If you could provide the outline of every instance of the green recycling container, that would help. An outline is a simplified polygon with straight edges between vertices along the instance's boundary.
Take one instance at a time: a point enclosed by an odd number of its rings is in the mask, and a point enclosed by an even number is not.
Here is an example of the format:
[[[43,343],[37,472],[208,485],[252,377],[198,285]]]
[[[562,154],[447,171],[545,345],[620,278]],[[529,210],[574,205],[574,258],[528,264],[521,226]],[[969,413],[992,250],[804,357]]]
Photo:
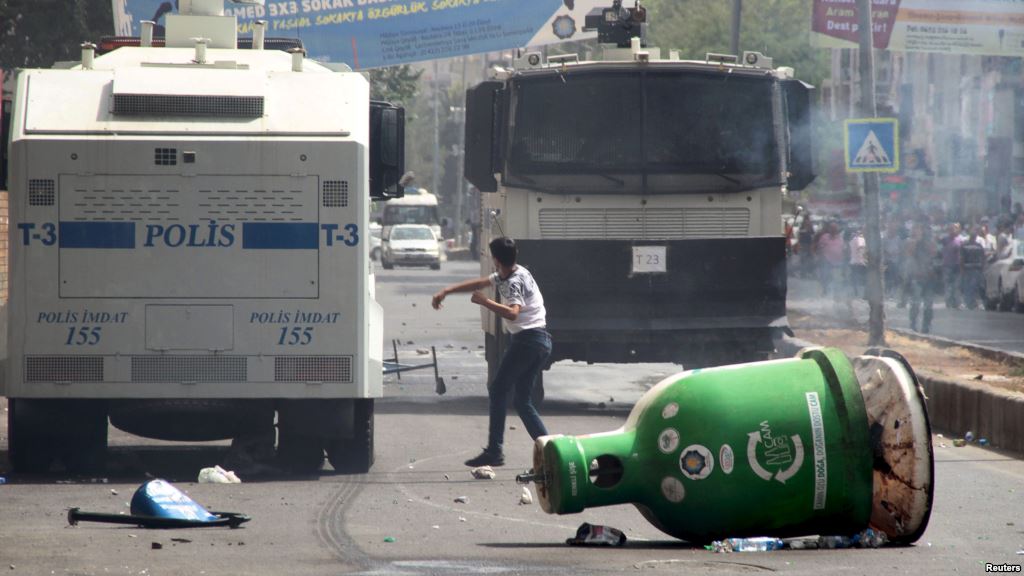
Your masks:
[[[870,525],[898,526],[886,532],[896,541],[919,537],[930,513],[932,468],[930,434],[919,386],[904,359],[873,357],[853,364],[837,349],[814,348],[802,351],[796,358],[689,371],[665,379],[642,397],[621,429],[610,432],[578,436],[546,436],[535,441],[534,470],[520,480],[535,481],[541,506],[549,513],[569,514],[588,508],[632,502],[650,522],[669,535],[696,543],[727,537],[760,536],[786,537],[809,534],[853,534]],[[916,485],[906,488],[904,510],[892,512],[892,502],[877,502],[878,465],[890,475],[894,468],[877,457],[887,425],[898,430],[903,417],[905,438],[921,442],[921,450],[891,455],[917,464],[904,476]],[[876,404],[884,404],[869,415],[861,380],[870,380],[885,393],[875,394]],[[905,410],[892,418],[891,403],[914,405],[914,415]],[[892,501],[897,490],[890,484],[884,497]]]

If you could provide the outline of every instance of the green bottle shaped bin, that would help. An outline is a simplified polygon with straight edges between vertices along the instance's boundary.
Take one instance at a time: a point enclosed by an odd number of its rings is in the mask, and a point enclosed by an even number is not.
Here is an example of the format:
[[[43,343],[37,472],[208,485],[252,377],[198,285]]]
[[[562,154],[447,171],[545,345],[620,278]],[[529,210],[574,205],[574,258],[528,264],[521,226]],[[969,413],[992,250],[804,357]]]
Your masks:
[[[921,390],[907,361],[891,351],[872,350],[851,362],[837,349],[812,348],[801,351],[795,358],[690,371],[667,378],[641,397],[622,429],[583,436],[546,436],[535,441],[534,470],[519,480],[536,482],[540,504],[548,513],[569,514],[593,507],[632,502],[650,522],[669,535],[696,543],[727,537],[760,536],[786,537],[810,534],[853,534],[870,525],[885,532],[892,542],[913,542],[924,532],[931,509],[933,466],[930,430]]]

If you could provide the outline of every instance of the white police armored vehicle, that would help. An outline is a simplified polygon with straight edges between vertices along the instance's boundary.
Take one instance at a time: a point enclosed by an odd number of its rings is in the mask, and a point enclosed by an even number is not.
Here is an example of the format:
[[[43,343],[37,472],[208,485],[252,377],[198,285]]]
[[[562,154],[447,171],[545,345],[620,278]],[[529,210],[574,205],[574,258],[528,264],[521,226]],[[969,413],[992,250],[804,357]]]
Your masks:
[[[10,296],[6,367],[0,392],[9,398],[10,457],[16,470],[43,471],[58,459],[72,472],[100,468],[106,452],[108,422],[130,433],[167,440],[196,441],[243,437],[276,427],[277,458],[293,471],[319,470],[325,455],[337,470],[366,471],[373,464],[373,401],[382,396],[382,311],[376,300],[368,247],[370,200],[401,196],[405,112],[385,103],[371,103],[367,79],[341,66],[329,68],[306,57],[300,43],[265,38],[265,24],[257,23],[252,37],[236,38],[237,18],[224,15],[223,0],[180,0],[180,13],[166,14],[165,35],[154,35],[154,23],[144,21],[141,37],[108,39],[105,54],[83,44],[81,62],[64,69],[28,69],[18,72],[10,138]]]
[[[794,78],[792,68],[773,68],[772,60],[757,52],[730,55],[708,54],[704,60],[692,61],[645,45],[646,11],[638,2],[630,9],[618,1],[587,16],[586,27],[597,30],[604,57],[586,61],[574,54],[546,58],[539,52],[520,53],[512,68],[494,68],[491,79],[467,90],[465,175],[482,195],[483,247],[491,237],[504,234],[517,239],[521,262],[531,270],[544,294],[554,346],[551,362],[566,359],[590,362],[675,362],[694,367],[760,359],[773,350],[773,339],[787,330],[785,247],[780,221],[786,191],[800,190],[813,180],[809,126],[810,87]],[[488,313],[483,320],[488,361],[492,371],[500,358],[504,341],[497,316]],[[485,248],[480,255],[483,272],[492,269]]]

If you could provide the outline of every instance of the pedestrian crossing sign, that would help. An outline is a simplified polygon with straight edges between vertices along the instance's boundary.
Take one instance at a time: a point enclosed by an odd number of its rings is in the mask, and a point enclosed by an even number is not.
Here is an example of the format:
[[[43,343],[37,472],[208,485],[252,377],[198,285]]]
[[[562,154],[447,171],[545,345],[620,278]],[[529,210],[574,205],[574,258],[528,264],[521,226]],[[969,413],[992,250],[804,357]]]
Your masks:
[[[898,122],[897,118],[869,118],[865,119],[849,119],[844,122],[846,168],[848,172],[897,172],[899,168],[899,145]]]

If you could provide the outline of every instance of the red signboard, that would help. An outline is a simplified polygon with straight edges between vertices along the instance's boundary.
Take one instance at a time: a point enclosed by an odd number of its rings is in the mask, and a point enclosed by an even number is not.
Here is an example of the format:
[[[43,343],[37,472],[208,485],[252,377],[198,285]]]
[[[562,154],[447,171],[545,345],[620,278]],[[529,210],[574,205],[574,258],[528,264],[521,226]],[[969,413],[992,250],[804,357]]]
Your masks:
[[[812,28],[814,32],[852,42],[858,42],[859,19],[856,0],[814,0],[812,20]],[[901,0],[872,0],[873,44],[876,49],[887,49]]]

